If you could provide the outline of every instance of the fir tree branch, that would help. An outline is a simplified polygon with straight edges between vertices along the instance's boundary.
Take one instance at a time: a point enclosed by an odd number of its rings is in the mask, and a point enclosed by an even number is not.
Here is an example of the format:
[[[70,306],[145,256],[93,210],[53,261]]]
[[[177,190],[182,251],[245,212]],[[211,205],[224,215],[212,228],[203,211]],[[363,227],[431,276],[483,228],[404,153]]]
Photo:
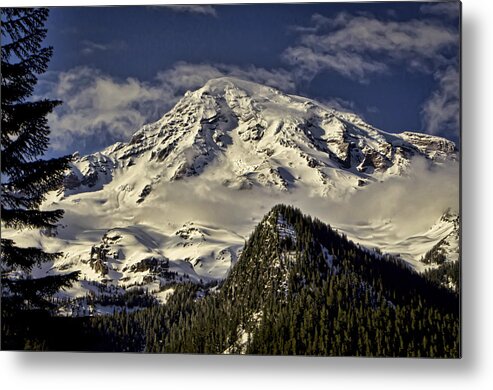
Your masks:
[[[17,229],[30,228],[41,228],[56,229],[56,222],[63,217],[64,211],[62,210],[45,211],[35,210],[7,209],[2,206],[2,221],[5,227]]]
[[[20,248],[15,246],[13,240],[5,239],[1,239],[1,262],[9,269],[20,269],[26,272],[31,271],[34,266],[46,262],[53,262],[62,256],[61,252],[53,253],[47,253],[40,249],[34,247]]]

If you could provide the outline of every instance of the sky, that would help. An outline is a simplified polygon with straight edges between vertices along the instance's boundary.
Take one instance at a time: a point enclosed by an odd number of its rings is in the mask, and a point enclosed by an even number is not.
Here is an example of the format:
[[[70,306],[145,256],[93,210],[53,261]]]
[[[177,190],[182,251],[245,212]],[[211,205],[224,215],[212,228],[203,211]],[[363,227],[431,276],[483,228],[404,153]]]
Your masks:
[[[85,154],[100,150],[116,141],[127,141],[139,127],[164,115],[186,91],[200,88],[208,79],[229,75],[276,87],[285,92],[312,98],[338,109],[357,113],[372,125],[389,132],[416,131],[442,136],[459,142],[460,65],[459,3],[380,2],[374,3],[278,4],[105,7],[51,7],[45,44],[53,46],[54,52],[47,72],[40,76],[35,97],[57,98],[65,102],[50,117],[51,135],[50,156],[79,152]]]

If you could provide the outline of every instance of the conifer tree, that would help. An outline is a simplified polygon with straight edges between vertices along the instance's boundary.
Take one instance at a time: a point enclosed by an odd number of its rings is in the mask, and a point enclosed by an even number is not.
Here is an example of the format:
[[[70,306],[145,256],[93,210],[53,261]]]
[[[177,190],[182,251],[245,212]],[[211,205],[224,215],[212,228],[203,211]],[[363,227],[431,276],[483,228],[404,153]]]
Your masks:
[[[69,156],[47,160],[42,158],[48,147],[50,131],[48,125],[47,116],[61,101],[45,99],[36,101],[30,100],[39,75],[45,72],[52,53],[52,47],[42,47],[42,42],[46,36],[47,31],[44,26],[48,13],[48,9],[2,8],[1,13],[1,166],[2,189],[1,206],[2,227],[17,229],[41,229],[49,232],[56,230],[56,224],[63,215],[63,210],[46,211],[39,209],[47,193],[60,187],[70,160]],[[43,263],[53,261],[59,257],[62,253],[47,253],[38,248],[17,247],[15,241],[1,238],[1,247],[2,319],[29,309],[45,309],[50,307],[49,298],[60,289],[71,285],[78,277],[78,272],[62,275],[55,275],[38,278],[29,277],[34,266]]]

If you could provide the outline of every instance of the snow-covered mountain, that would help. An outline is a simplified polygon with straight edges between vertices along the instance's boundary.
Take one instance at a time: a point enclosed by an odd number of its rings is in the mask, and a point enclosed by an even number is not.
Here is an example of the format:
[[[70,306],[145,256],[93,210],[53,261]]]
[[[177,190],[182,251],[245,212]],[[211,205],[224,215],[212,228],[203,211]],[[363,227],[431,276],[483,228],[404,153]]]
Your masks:
[[[339,112],[309,99],[285,94],[273,88],[227,77],[211,80],[198,90],[186,93],[176,106],[159,120],[138,130],[128,143],[117,143],[99,153],[83,157],[77,157],[73,165],[73,171],[65,183],[65,195],[100,189],[111,181],[118,181],[120,190],[136,203],[143,203],[160,181],[172,182],[195,176],[206,176],[231,188],[246,189],[256,186],[272,187],[285,191],[298,187],[308,187],[318,194],[335,197],[374,181],[405,173],[413,157],[420,156],[435,164],[458,159],[454,142],[442,138],[420,133],[405,132],[400,134],[387,133],[373,127],[354,114]]]
[[[273,88],[229,77],[211,80],[195,92],[189,92],[157,122],[142,126],[127,143],[117,143],[100,152],[85,156],[74,155],[71,172],[67,175],[63,189],[50,195],[44,207],[65,209],[66,213],[56,237],[46,232],[5,232],[20,245],[42,247],[48,251],[63,251],[64,257],[51,267],[38,270],[38,274],[80,269],[84,279],[102,284],[125,288],[143,285],[156,292],[171,283],[189,280],[204,283],[224,278],[237,259],[246,239],[267,208],[279,201],[278,196],[300,192],[305,196],[337,200],[359,191],[366,191],[367,185],[406,175],[412,168],[412,159],[422,159],[428,167],[446,165],[459,159],[455,144],[447,139],[419,133],[407,132],[396,134],[384,132],[368,124],[356,115],[337,111],[308,98],[285,94]],[[402,253],[402,257],[416,266],[419,258],[451,232],[441,225],[420,237],[409,238],[406,245],[388,241],[389,231],[382,225],[368,236],[364,226],[346,228],[348,236],[370,247],[381,246],[384,251]],[[67,292],[71,296],[82,296],[88,292],[82,283]],[[382,235],[376,240],[374,233],[378,230]],[[409,256],[401,249],[407,245]]]

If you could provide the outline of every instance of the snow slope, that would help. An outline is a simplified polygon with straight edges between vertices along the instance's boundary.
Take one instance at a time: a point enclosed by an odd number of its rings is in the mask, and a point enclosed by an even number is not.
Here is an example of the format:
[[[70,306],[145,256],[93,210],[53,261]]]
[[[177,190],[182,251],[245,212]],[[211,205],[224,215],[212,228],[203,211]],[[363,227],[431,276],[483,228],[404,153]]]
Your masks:
[[[426,265],[423,260],[424,255],[433,249],[441,251],[444,255],[447,261],[454,262],[459,260],[459,216],[453,212],[448,210],[426,230],[405,238],[400,238],[396,231],[399,228],[390,221],[369,223],[364,225],[344,225],[338,226],[339,230],[344,233],[353,240],[369,248],[377,248],[383,252],[398,256],[409,263],[412,267],[421,272],[428,268],[436,266],[433,264]],[[396,237],[392,240],[388,237]]]

